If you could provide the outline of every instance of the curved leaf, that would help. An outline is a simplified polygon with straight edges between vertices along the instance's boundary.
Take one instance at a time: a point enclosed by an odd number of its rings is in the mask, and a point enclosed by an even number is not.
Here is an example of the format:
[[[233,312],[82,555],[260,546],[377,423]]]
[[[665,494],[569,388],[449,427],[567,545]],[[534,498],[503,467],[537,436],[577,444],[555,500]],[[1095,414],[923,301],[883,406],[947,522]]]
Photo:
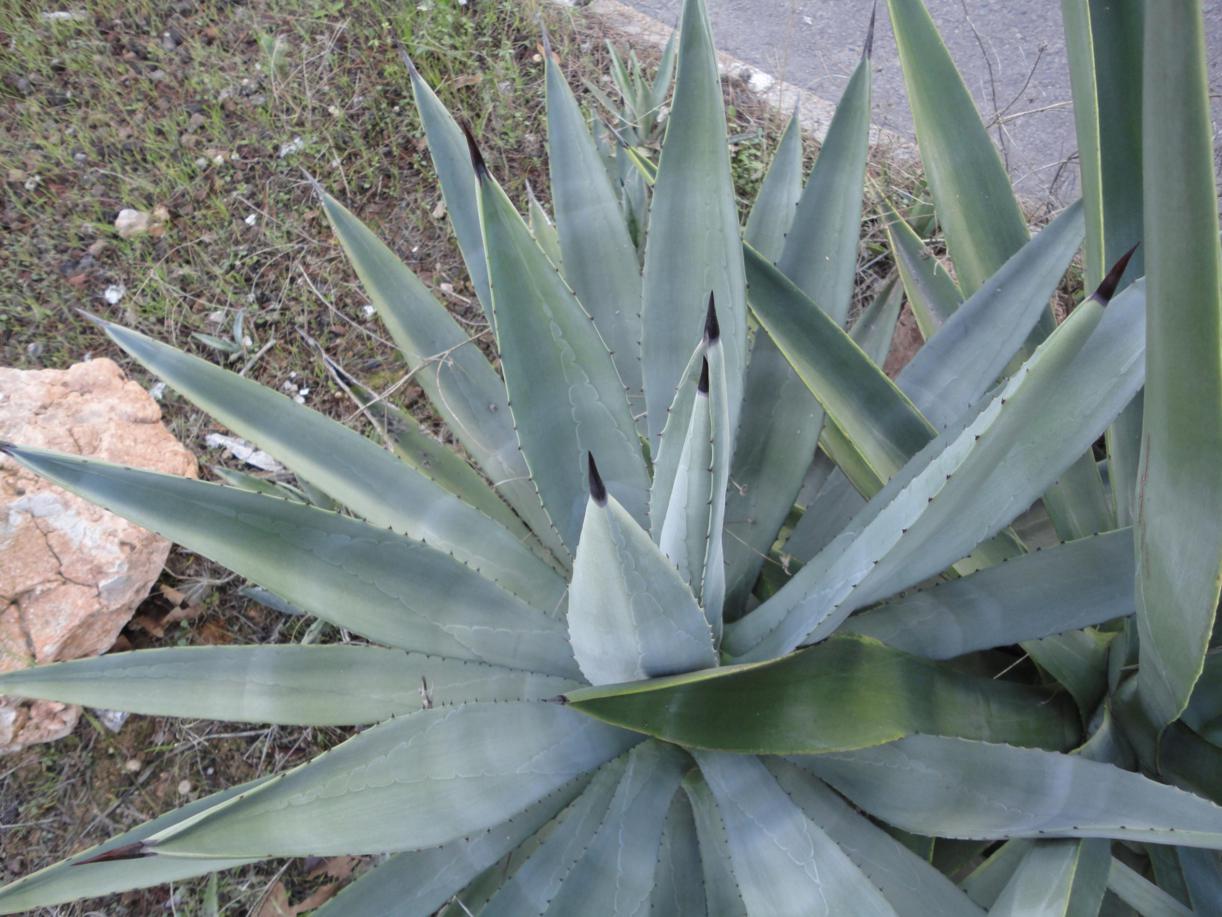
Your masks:
[[[1192,917],[1193,911],[1119,860],[1112,857],[1107,888],[1122,901],[1138,911],[1144,917]]]
[[[631,734],[605,727],[554,704],[514,702],[469,704],[454,708],[424,710],[377,725],[275,780],[185,824],[156,833],[145,844],[159,854],[188,857],[249,856],[253,850],[272,856],[359,854],[437,846],[495,826],[625,750],[636,740]]]
[[[988,913],[1000,917],[1091,917],[1098,914],[1107,886],[1111,860],[1109,843],[1102,839],[1079,840],[1051,840],[1038,842],[1027,851],[1016,871]]]
[[[928,341],[955,312],[963,300],[954,280],[934,255],[927,250],[922,240],[903,218],[888,203],[885,212],[889,248],[895,260],[909,304],[924,340]]]
[[[514,423],[534,483],[566,546],[575,548],[585,507],[586,489],[583,472],[587,453],[597,455],[608,488],[639,522],[646,521],[649,480],[625,390],[608,350],[593,321],[540,249],[504,192],[481,165],[478,171],[480,216],[497,319],[497,337]]]
[[[547,699],[575,685],[571,680],[458,659],[448,659],[368,646],[314,646],[276,645],[163,648],[111,654],[0,674],[0,694],[54,700],[150,715],[306,725],[371,724],[430,705],[444,706],[479,701]]]
[[[224,565],[320,618],[373,639],[416,651],[572,677],[578,673],[561,622],[525,604],[449,556],[416,541],[328,512],[288,501],[203,482],[117,466],[39,450],[11,447],[6,451],[26,467],[77,494]]]
[[[581,688],[566,693],[569,706],[610,723],[689,747],[758,754],[820,754],[887,743],[914,733],[960,736],[1058,748],[1073,746],[1080,736],[1076,713],[1063,697],[1050,699],[1042,689],[971,675],[896,651],[866,637],[835,637],[809,649],[772,662],[732,666],[617,686]]]
[[[795,763],[815,773],[870,814],[899,827],[954,838],[1099,837],[1222,848],[1222,809],[1207,800],[1111,765],[1054,752],[945,737],[919,735],[863,751],[792,759]]]

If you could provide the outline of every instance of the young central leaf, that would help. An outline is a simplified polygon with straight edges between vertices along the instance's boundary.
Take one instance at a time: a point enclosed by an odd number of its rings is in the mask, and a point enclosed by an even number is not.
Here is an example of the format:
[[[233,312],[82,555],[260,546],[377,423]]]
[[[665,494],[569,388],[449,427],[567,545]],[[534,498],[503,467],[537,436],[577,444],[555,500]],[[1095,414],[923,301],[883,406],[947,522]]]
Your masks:
[[[581,671],[593,685],[610,684],[680,673],[717,665],[710,628],[688,585],[646,532],[613,496],[609,495],[591,456],[589,463],[590,487],[585,519],[575,557],[568,616],[570,640]]]

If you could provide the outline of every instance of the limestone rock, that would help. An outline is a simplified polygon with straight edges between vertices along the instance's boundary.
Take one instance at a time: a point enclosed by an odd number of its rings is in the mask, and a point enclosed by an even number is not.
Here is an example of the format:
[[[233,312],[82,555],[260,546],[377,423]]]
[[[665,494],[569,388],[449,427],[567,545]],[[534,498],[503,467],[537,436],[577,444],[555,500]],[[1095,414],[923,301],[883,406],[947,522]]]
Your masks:
[[[108,649],[158,577],[169,551],[169,542],[26,472],[10,459],[0,458],[0,673],[25,666],[100,654]],[[159,405],[136,383],[126,379],[121,369],[110,359],[94,359],[63,370],[24,371],[0,367],[0,439],[195,478],[196,460],[162,425]],[[47,702],[22,702],[0,697],[0,754],[63,737],[75,727],[80,708]]]

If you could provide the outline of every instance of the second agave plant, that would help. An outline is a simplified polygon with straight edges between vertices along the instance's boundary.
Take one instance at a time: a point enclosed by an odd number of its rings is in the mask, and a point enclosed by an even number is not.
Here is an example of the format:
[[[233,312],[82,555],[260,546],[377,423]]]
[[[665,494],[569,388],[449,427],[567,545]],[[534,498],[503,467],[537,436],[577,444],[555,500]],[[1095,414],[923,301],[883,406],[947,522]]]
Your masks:
[[[675,47],[675,83],[659,159],[621,130],[591,129],[553,54],[545,55],[552,214],[534,199],[526,221],[461,128],[414,69],[412,84],[454,230],[500,361],[496,366],[402,261],[337,200],[319,191],[336,236],[461,456],[333,365],[378,431],[377,442],[222,368],[102,319],[101,327],[125,352],[239,435],[273,454],[340,512],[236,475],[225,485],[185,480],[5,443],[9,458],[216,561],[336,628],[328,645],[152,649],[6,674],[0,692],[146,713],[271,723],[369,727],[303,766],[198,800],[0,890],[0,913],[183,879],[273,856],[385,855],[316,915],[396,914],[925,915],[1204,911],[1222,847],[1222,810],[1215,806],[1219,673],[1207,651],[1221,557],[1206,521],[1170,484],[1160,455],[1182,448],[1183,418],[1164,414],[1178,381],[1168,354],[1192,323],[1145,319],[1147,299],[1174,310],[1185,247],[1209,294],[1192,319],[1217,341],[1217,230],[1209,168],[1192,176],[1207,193],[1176,196],[1164,163],[1210,163],[1199,7],[1169,2],[1144,64],[1175,84],[1174,117],[1145,157],[1165,195],[1147,193],[1144,281],[1084,162],[1086,195],[1032,237],[960,79],[919,0],[889,2],[930,186],[954,270],[947,274],[891,203],[881,201],[896,267],[852,316],[871,109],[869,40],[806,181],[797,122],[788,126],[744,229],[738,223],[717,65],[703,1],[687,0]],[[1204,522],[1168,603],[1167,556],[1148,540],[1171,505]],[[1077,91],[1107,53],[1091,36],[1114,22],[1067,2]],[[928,341],[894,382],[880,370],[905,295]],[[1089,292],[1058,326],[1047,305],[1086,236]],[[1205,434],[1218,438],[1218,353],[1203,349]],[[1145,455],[1136,461],[1126,429],[1145,385]],[[1166,234],[1187,219],[1199,237],[1169,245]],[[1090,133],[1092,97],[1079,94],[1081,132]]]

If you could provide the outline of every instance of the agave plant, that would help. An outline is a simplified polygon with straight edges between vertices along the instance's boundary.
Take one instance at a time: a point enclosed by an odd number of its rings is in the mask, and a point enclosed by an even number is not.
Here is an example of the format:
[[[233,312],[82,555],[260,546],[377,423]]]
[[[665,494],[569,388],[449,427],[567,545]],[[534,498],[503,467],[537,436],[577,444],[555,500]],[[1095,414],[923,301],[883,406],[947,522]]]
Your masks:
[[[499,372],[405,265],[333,197],[321,197],[337,236],[420,384],[471,462],[441,447],[394,406],[365,404],[390,449],[248,380],[108,321],[100,323],[115,344],[224,424],[278,457],[300,477],[302,493],[276,494],[239,475],[218,486],[8,444],[3,450],[22,465],[219,562],[340,630],[331,645],[149,649],[3,675],[3,692],[162,715],[370,727],[303,766],[201,799],[0,890],[3,913],[186,878],[273,856],[388,854],[317,914],[538,914],[1058,914],[1215,912],[1222,830],[1217,769],[1222,679],[1209,651],[1222,557],[1216,450],[1222,443],[1217,232],[1199,3],[1153,2],[1158,27],[1145,30],[1129,5],[1065,0],[1083,151],[1084,197],[1032,238],[965,88],[919,0],[889,0],[928,179],[954,272],[946,272],[910,224],[885,206],[897,268],[846,332],[854,290],[870,109],[869,41],[804,188],[798,127],[788,127],[744,232],[737,222],[716,60],[702,0],[687,0],[678,37],[675,91],[659,162],[633,158],[651,200],[641,262],[631,214],[552,54],[545,62],[554,225],[537,201],[534,233],[429,87],[413,72],[413,87],[455,232],[500,355]],[[879,370],[905,294],[928,341],[894,382]],[[1089,295],[1057,326],[1047,304],[1085,235]],[[1145,94],[1110,107],[1108,79],[1132,79],[1131,54],[1144,55]],[[1118,136],[1134,128],[1143,144],[1139,171]],[[1105,115],[1143,109],[1157,130]]]

